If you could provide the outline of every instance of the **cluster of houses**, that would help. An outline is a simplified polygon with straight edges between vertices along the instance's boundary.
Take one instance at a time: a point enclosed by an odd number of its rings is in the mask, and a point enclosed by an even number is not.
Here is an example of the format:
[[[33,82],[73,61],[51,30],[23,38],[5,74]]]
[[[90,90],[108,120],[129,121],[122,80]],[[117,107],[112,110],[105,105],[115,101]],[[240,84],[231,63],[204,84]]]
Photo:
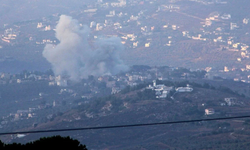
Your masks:
[[[245,103],[237,101],[238,100],[234,97],[226,97],[228,98],[224,98],[224,101],[226,101],[220,104],[222,106],[231,106],[238,105],[242,105]],[[215,112],[214,108],[208,108],[206,109],[205,110],[205,115],[211,115],[215,114]]]
[[[33,112],[39,108],[30,108],[27,110],[17,110],[17,112],[15,113],[11,113],[7,116],[2,117],[3,121],[1,121],[1,125],[4,125],[8,123],[8,121],[16,121],[20,120],[27,119],[31,118],[36,117],[36,113]]]
[[[192,92],[193,90],[193,88],[188,85],[185,87],[179,87],[175,88],[172,86],[168,86],[170,87],[163,85],[165,84],[158,84],[157,86],[156,81],[157,80],[153,80],[153,85],[148,85],[150,86],[146,87],[146,89],[150,89],[155,91],[156,98],[158,99],[162,99],[167,98],[167,97],[170,93],[170,92],[175,90],[175,93],[173,94],[177,93],[188,92]]]
[[[1,38],[2,41],[7,43],[11,43],[11,41],[16,39],[16,38],[19,34],[19,33],[16,29],[10,28],[9,28],[5,30],[4,33]]]

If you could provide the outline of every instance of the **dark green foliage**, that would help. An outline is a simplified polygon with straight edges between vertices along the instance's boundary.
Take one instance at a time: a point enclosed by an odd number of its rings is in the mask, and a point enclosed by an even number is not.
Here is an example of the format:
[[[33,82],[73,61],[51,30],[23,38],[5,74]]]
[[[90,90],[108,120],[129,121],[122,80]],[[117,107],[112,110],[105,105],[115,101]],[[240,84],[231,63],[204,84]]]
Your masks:
[[[200,79],[205,77],[203,76],[205,76],[207,72],[204,70],[190,71],[189,69],[183,68],[180,68],[176,69],[171,72],[171,76],[176,77],[189,77],[187,76],[191,77],[198,78]]]
[[[184,73],[190,73],[190,70],[189,70],[185,68],[179,68],[177,69],[176,69],[171,72],[171,76],[177,77],[181,77]]]
[[[210,87],[211,86],[207,83],[204,83],[203,86],[203,88],[205,88],[209,89]]]
[[[185,114],[188,115],[197,115],[201,116],[205,113],[203,112],[205,111],[199,110],[197,106],[192,106],[194,107],[190,107],[185,110]]]
[[[0,148],[1,150],[4,146],[4,144],[1,140],[0,142]]]
[[[150,66],[142,65],[134,65],[131,67],[131,71],[137,71],[138,72],[148,70],[152,68]]]
[[[184,102],[192,102],[192,100],[188,98],[185,97],[181,100]]]
[[[150,90],[146,89],[143,91],[137,92],[138,100],[141,100],[154,99],[156,98],[155,91],[154,91],[150,89],[148,89]]]
[[[52,136],[54,137],[39,138],[41,139],[31,142],[24,144],[19,144],[15,143],[11,144],[5,144],[0,141],[0,148],[4,150],[22,149],[30,150],[39,149],[62,149],[79,150],[87,150],[86,146],[81,144],[80,143],[78,140],[71,139],[70,137]]]
[[[207,72],[204,70],[197,70],[199,71],[195,71],[191,73],[194,74],[195,77],[198,78],[204,78],[204,76],[205,76]]]
[[[189,81],[183,81],[181,82],[175,82],[174,85],[176,87],[186,87],[188,83],[189,84],[190,84]]]
[[[173,82],[168,80],[160,81],[163,82],[161,83],[167,86],[174,86],[174,83]],[[158,85],[159,80],[157,80],[156,82]]]
[[[202,85],[194,82],[190,83],[190,85],[192,85],[194,87],[200,88],[204,88]]]
[[[243,124],[246,125],[250,125],[250,119],[246,119],[248,120],[245,120]]]
[[[47,70],[45,73],[45,74],[49,76],[52,75],[50,76],[54,76],[54,73],[52,69]]]
[[[231,94],[243,97],[245,97],[245,95],[244,94],[240,95],[238,92],[234,91],[233,92],[230,88],[222,86],[221,86],[217,89],[220,91]]]
[[[66,105],[66,101],[64,99],[62,102],[63,107],[64,106]]]
[[[148,83],[142,83],[144,84],[140,84],[136,86],[130,87],[132,86],[128,86],[123,89],[120,93],[123,94],[129,93],[129,92],[141,89],[146,87],[147,85],[148,87]]]

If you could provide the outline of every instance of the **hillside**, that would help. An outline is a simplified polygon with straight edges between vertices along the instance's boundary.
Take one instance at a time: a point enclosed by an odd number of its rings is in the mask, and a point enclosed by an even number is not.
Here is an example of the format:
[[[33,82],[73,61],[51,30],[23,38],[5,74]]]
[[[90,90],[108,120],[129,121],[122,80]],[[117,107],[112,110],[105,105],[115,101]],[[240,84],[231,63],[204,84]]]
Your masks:
[[[24,129],[27,130],[41,130],[67,128],[85,127],[129,124],[184,120],[233,116],[246,115],[250,110],[249,106],[250,104],[247,98],[242,97],[226,88],[215,88],[208,85],[202,85],[190,83],[194,90],[190,93],[178,93],[174,95],[174,99],[169,98],[165,99],[155,99],[153,92],[147,91],[143,91],[143,89],[135,88],[128,92],[124,92],[104,98],[100,98],[94,99],[88,103],[86,102],[78,107],[61,115],[46,123],[40,124],[35,128]],[[236,140],[239,142],[244,141],[246,145],[242,146],[248,146],[249,142],[247,142],[249,129],[248,123],[243,120],[231,120],[229,121],[224,121],[202,122],[190,124],[180,124],[156,126],[112,129],[81,131],[44,134],[32,134],[20,139],[14,139],[15,142],[23,142],[37,139],[41,136],[50,136],[54,134],[59,134],[64,136],[68,135],[79,140],[82,144],[86,144],[89,149],[164,149],[169,148],[186,149],[194,147],[198,149],[222,149],[227,147],[229,142],[232,148],[238,147]],[[225,103],[224,98],[234,97],[234,106],[220,106]],[[206,107],[215,109],[215,114],[206,116],[204,115]],[[165,82],[165,84],[183,85],[184,83],[177,83]],[[218,144],[215,139],[219,140],[222,144]],[[203,141],[198,144],[195,142],[198,140]],[[245,130],[245,133],[240,131]],[[221,137],[228,137],[223,139]],[[208,144],[210,142],[210,148]]]

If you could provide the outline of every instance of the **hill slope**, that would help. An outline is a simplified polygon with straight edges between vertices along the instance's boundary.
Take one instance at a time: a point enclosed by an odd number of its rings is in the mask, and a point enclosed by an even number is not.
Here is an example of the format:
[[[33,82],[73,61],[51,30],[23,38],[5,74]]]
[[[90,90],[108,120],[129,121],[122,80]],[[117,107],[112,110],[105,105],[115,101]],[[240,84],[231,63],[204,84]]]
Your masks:
[[[25,129],[28,130],[40,130],[83,127],[102,126],[147,123],[169,121],[185,120],[215,117],[221,117],[241,115],[246,115],[250,110],[249,106],[250,104],[247,99],[225,90],[201,87],[197,85],[193,85],[194,91],[190,93],[179,93],[175,94],[174,99],[167,99],[143,98],[146,94],[148,98],[155,94],[148,91],[143,91],[143,89],[136,90],[123,94],[114,95],[104,98],[99,98],[84,104],[62,115],[55,118],[51,121],[40,125],[34,129]],[[14,141],[21,142],[33,140],[43,136],[50,136],[54,134],[68,135],[79,140],[82,144],[86,144],[89,149],[159,149],[174,148],[186,149],[186,147],[195,147],[195,142],[202,137],[205,141],[201,144],[196,145],[196,148],[206,148],[207,144],[215,141],[215,137],[227,146],[228,141],[220,138],[225,136],[230,137],[231,133],[238,134],[242,137],[237,140],[245,140],[249,137],[238,132],[246,125],[243,125],[244,121],[239,121],[233,120],[231,121],[223,121],[203,122],[191,124],[180,124],[156,126],[127,128],[112,129],[96,130],[42,134],[31,134],[22,139],[15,139]],[[235,106],[222,106],[226,97],[235,97]],[[203,111],[207,108],[214,108],[216,114],[209,116],[205,116]],[[217,144],[211,146],[217,148],[213,146],[221,146]],[[188,145],[192,142],[194,145]],[[234,146],[238,146],[236,143]]]

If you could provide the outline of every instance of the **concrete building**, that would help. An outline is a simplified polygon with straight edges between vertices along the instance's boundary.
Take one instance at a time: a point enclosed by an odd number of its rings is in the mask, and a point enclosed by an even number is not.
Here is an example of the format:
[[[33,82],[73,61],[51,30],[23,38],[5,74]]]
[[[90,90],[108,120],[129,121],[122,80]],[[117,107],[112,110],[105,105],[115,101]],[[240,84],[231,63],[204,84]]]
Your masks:
[[[249,22],[249,18],[244,18],[243,21],[244,24],[248,24]]]
[[[237,23],[232,23],[231,21],[230,26],[230,30],[234,30],[234,29],[238,28]]]
[[[193,88],[189,87],[178,87],[177,89],[176,87],[176,92],[192,92],[193,90]]]
[[[20,83],[22,82],[21,79],[17,79],[17,83],[21,84]]]
[[[224,99],[226,103],[228,106],[232,106],[235,105],[236,99],[237,98],[231,98],[233,97],[229,98],[226,98]]]
[[[146,89],[150,89],[155,91],[156,98],[160,99],[162,98],[166,98],[167,96],[170,92],[171,91],[173,90],[173,87],[168,87],[163,84],[159,84],[159,85],[156,84],[156,80],[153,80],[153,85],[154,86],[150,85],[147,87],[146,88]]]
[[[214,109],[212,108],[207,108],[209,109],[205,109],[205,115],[211,115],[215,113]]]
[[[67,86],[67,80],[59,80],[61,81],[57,81],[57,86]]]

